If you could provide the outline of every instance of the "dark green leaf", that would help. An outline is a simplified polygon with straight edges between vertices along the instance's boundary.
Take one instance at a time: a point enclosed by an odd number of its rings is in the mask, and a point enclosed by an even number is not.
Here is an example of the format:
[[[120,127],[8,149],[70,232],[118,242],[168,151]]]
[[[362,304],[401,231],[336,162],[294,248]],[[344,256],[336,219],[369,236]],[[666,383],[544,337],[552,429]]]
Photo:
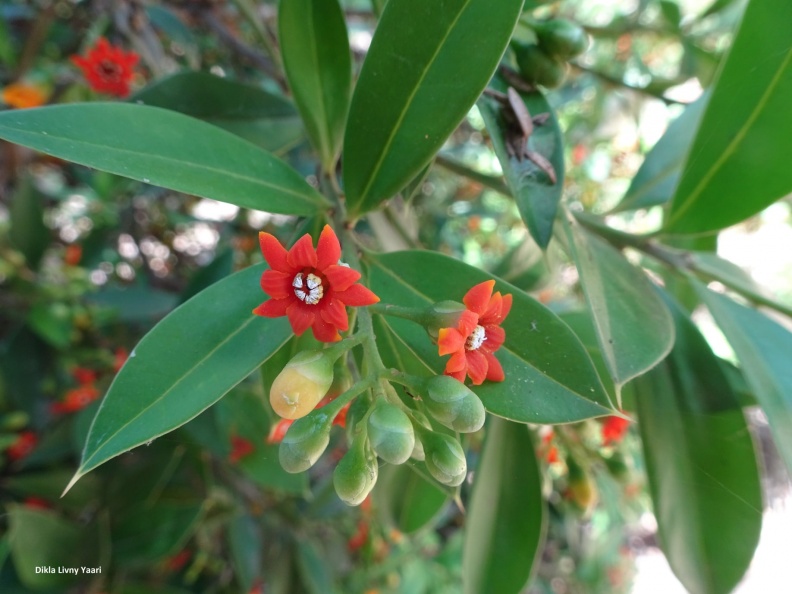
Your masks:
[[[742,577],[750,562],[757,544],[762,520],[762,502],[756,457],[751,436],[736,397],[715,356],[693,324],[675,304],[672,308],[676,325],[676,343],[669,357],[657,367],[633,382],[650,486],[662,547],[674,572],[689,591],[695,594],[725,594],[733,589]]]
[[[301,581],[308,594],[333,594],[337,591],[333,583],[333,574],[328,564],[326,555],[320,554],[317,544],[310,540],[300,539],[297,544],[297,564],[299,568]]]
[[[792,350],[792,333],[757,310],[740,305],[727,297],[713,292],[697,284],[699,295],[707,306],[738,357],[743,374],[754,395],[765,412],[777,447],[792,476],[792,367],[788,358]]]
[[[543,249],[547,247],[552,235],[553,227],[563,189],[564,171],[563,139],[555,115],[542,93],[538,92],[520,94],[532,117],[548,112],[551,116],[543,126],[535,126],[527,144],[528,149],[538,153],[547,159],[553,167],[557,180],[554,184],[546,173],[528,158],[510,155],[507,146],[508,135],[516,133],[513,124],[509,125],[504,119],[504,107],[492,98],[483,96],[477,104],[485,123],[509,188],[517,203],[521,216],[534,240]],[[500,76],[495,76],[490,86],[497,91],[505,92],[508,86]]]
[[[448,495],[440,489],[434,481],[427,481],[408,465],[385,465],[381,467],[373,496],[377,503],[377,509],[381,510],[386,520],[400,531],[408,534],[417,531],[431,522],[440,512],[449,500]]]
[[[280,0],[278,16],[281,48],[285,70],[291,89],[312,143],[319,153],[325,171],[332,171],[339,152],[350,100],[352,64],[345,20],[337,0]]]
[[[130,287],[109,286],[87,297],[90,302],[113,310],[118,320],[125,322],[137,322],[154,320],[162,317],[172,310],[178,302],[178,296],[159,289],[155,289],[144,285],[134,285]]]
[[[572,256],[580,276],[580,281],[595,327],[600,348],[614,382],[618,386],[651,368],[666,356],[672,347],[674,339],[674,324],[669,312],[643,271],[630,264],[617,250],[598,237],[587,232],[571,220],[565,220],[566,235]]]
[[[233,269],[234,249],[226,249],[216,255],[210,263],[196,271],[190,279],[180,298],[180,302],[183,303],[201,291],[231,274]]]
[[[250,312],[264,299],[259,287],[259,278],[265,267],[259,264],[239,272],[210,287],[175,310],[142,339],[114,381],[99,410],[89,433],[81,464],[72,482],[112,457],[166,433],[185,423],[210,406],[281,347],[292,334],[287,319],[268,319],[255,316]]]
[[[492,75],[506,47],[520,12],[523,0],[452,0],[440,3],[417,0],[397,0],[387,4],[378,25],[353,96],[344,143],[344,182],[351,216],[357,215],[377,207],[380,202],[396,194],[429,162],[474,103]]]
[[[494,414],[522,422],[551,423],[568,422],[608,414],[612,407],[591,360],[578,339],[560,319],[539,303],[509,284],[499,281],[496,290],[513,295],[513,307],[503,326],[506,331],[506,343],[496,354],[507,376],[503,383],[488,382],[475,388],[488,411]],[[368,257],[371,289],[385,302],[421,308],[434,302],[452,299],[460,302],[465,293],[475,285],[491,278],[479,270],[442,255],[430,252],[408,251]],[[415,353],[436,372],[442,372],[445,362],[437,354],[437,350],[422,327],[402,319],[388,318],[389,325]]]
[[[118,525],[113,528],[112,533],[113,554],[123,564],[143,565],[151,563],[178,552],[197,526],[202,516],[202,507],[194,503],[160,502],[153,505],[142,503],[131,509],[125,510]]]
[[[84,165],[183,192],[223,201],[245,207],[279,213],[309,215],[316,213],[327,202],[299,174],[274,156],[235,136],[216,127],[175,112],[147,106],[119,103],[92,103],[63,105],[24,110],[12,110],[0,113],[0,138]]]
[[[789,108],[789,98],[792,94],[792,46],[789,42],[789,29],[778,24],[792,22],[792,4],[784,0],[755,0],[749,3],[727,59],[721,71],[694,142],[666,222],[666,230],[676,233],[698,233],[720,229],[738,222],[758,212],[776,200],[792,192],[792,168],[787,166],[787,156],[792,148],[792,139],[788,132],[792,127],[792,112]]]
[[[43,221],[44,210],[43,205],[43,196],[35,189],[32,176],[24,176],[20,181],[11,201],[9,215],[10,228],[8,232],[11,244],[23,254],[30,268],[35,270],[50,242],[50,231]]]
[[[40,302],[33,306],[28,313],[27,320],[29,327],[48,343],[57,348],[66,348],[70,344],[73,326],[72,313],[68,306],[63,303]]]
[[[255,580],[260,576],[261,570],[262,548],[262,540],[259,528],[254,518],[247,513],[243,512],[235,516],[229,524],[228,531],[231,553],[237,578],[243,592],[249,592]]]
[[[671,123],[665,133],[650,151],[632,181],[629,188],[620,203],[614,208],[613,213],[644,208],[664,204],[671,199],[677,186],[687,156],[707,104],[710,94],[706,93],[696,101],[687,106],[683,113]]]
[[[477,470],[465,530],[465,543],[463,555],[463,591],[467,594],[478,594],[484,592],[497,592],[501,594],[519,594],[530,578],[544,539],[546,519],[546,508],[541,489],[542,480],[528,428],[524,425],[492,417],[487,427],[483,453]]]

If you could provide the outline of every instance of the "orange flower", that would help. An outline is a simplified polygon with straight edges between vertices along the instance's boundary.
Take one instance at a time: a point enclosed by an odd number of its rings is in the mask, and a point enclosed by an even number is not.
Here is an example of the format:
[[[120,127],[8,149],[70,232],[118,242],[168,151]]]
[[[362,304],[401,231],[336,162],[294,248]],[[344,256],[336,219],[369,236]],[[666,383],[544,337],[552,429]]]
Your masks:
[[[341,248],[335,232],[326,224],[322,232],[315,250],[309,233],[300,238],[288,252],[273,235],[263,232],[259,234],[261,249],[270,269],[264,272],[261,279],[261,288],[272,298],[253,310],[254,314],[271,318],[287,316],[295,334],[299,336],[310,327],[316,339],[323,342],[332,342],[340,340],[339,331],[348,330],[348,318],[346,306],[366,306],[378,302],[379,298],[367,288],[357,283],[362,274],[339,262]]]
[[[82,247],[78,244],[71,244],[66,246],[65,250],[64,259],[65,264],[72,266],[77,266],[82,258]]]
[[[81,69],[91,88],[96,91],[110,94],[122,98],[128,96],[130,92],[130,83],[134,75],[133,69],[140,57],[134,52],[125,52],[122,48],[111,45],[103,36],[97,42],[95,46],[84,56],[72,56],[71,61]]]
[[[22,431],[17,437],[16,441],[6,449],[6,453],[9,459],[13,461],[18,461],[28,456],[34,449],[38,442],[38,438],[33,431]]]
[[[602,433],[603,445],[609,445],[620,442],[624,437],[629,429],[630,421],[621,417],[613,416],[608,416],[602,424]]]
[[[51,405],[51,410],[53,414],[63,414],[76,412],[84,408],[100,397],[100,392],[92,383],[88,383],[69,390],[61,402],[56,402]]]
[[[19,109],[38,107],[42,105],[46,102],[46,97],[40,89],[34,86],[20,83],[15,83],[7,86],[3,89],[1,94],[3,102],[11,107]]]
[[[438,337],[439,356],[452,355],[445,366],[445,374],[464,382],[466,375],[470,377],[474,385],[481,385],[485,379],[492,381],[503,381],[505,377],[502,367],[494,355],[505,339],[505,332],[499,325],[506,317],[511,309],[512,301],[511,295],[503,295],[499,292],[492,293],[496,281],[490,280],[479,284],[470,289],[462,299],[467,309],[461,315],[456,328],[441,328]]]

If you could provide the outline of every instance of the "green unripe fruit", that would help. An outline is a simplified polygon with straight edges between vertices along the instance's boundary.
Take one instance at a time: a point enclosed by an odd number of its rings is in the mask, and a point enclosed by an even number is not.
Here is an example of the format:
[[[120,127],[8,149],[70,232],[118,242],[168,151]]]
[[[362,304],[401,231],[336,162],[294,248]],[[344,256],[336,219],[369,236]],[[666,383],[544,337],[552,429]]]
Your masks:
[[[458,486],[464,481],[467,471],[467,465],[464,451],[458,441],[450,436],[429,431],[422,431],[421,436],[425,453],[425,463],[429,471],[438,482],[450,486]]]
[[[423,461],[425,460],[425,452],[421,441],[419,435],[416,438],[414,448],[411,457],[416,460]],[[423,427],[431,431],[432,427],[428,418],[421,411],[412,411],[413,417]]]
[[[408,416],[398,406],[383,402],[374,409],[368,419],[368,434],[371,446],[376,454],[385,461],[394,464],[402,464],[409,459],[415,448],[415,436],[412,424]]]
[[[364,418],[370,407],[370,399],[365,395],[361,395],[354,400],[347,411],[345,424],[346,428],[346,433],[349,440],[352,440],[354,436],[357,433],[356,428],[359,422]]]
[[[333,479],[335,490],[341,500],[348,505],[353,506],[360,505],[376,484],[378,473],[378,466],[377,459],[370,445],[365,431],[361,431],[354,439],[349,450],[339,462],[334,472]]]
[[[281,417],[285,419],[298,419],[305,416],[312,411],[329,390],[332,384],[334,376],[333,372],[334,358],[321,351],[304,351],[297,354],[284,368],[273,382],[270,392],[270,402],[274,411]]]
[[[466,433],[477,431],[483,426],[486,416],[484,406],[476,394],[461,382],[449,376],[435,376],[426,382],[426,396],[423,401],[426,407],[434,418],[442,424],[455,431]]]
[[[515,55],[521,74],[529,82],[551,88],[557,87],[564,79],[566,75],[567,64],[550,56],[535,44],[515,46]]]
[[[564,19],[553,19],[533,26],[540,48],[549,55],[561,60],[567,60],[585,52],[588,47],[589,41],[588,36],[582,27],[571,21]]]
[[[279,447],[279,457],[280,463],[284,470],[290,473],[298,473],[306,470],[313,466],[325,450],[329,442],[331,424],[326,415],[319,412],[297,420],[290,426]]]

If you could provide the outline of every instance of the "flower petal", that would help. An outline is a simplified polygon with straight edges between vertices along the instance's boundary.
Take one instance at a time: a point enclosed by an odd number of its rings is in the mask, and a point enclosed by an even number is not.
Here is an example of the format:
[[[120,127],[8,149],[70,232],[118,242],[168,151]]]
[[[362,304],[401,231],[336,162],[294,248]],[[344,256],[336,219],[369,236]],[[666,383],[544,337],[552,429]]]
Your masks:
[[[494,280],[490,280],[481,283],[475,286],[468,291],[464,297],[463,301],[467,308],[480,316],[485,310],[489,302],[495,282]]]
[[[294,301],[286,310],[286,314],[292,327],[293,332],[298,336],[305,332],[313,324],[316,317],[314,307],[310,305],[305,305],[298,301]]]
[[[441,357],[464,349],[466,337],[457,330],[452,328],[443,328],[439,330],[438,339],[438,350]]]
[[[465,370],[463,370],[455,372],[450,372],[446,369],[445,373],[443,374],[452,377],[462,383],[464,383],[466,375],[466,374]]]
[[[313,241],[310,234],[304,234],[292,247],[288,253],[287,260],[290,266],[294,268],[316,268],[317,260],[317,255],[313,245]]]
[[[501,309],[498,319],[493,321],[499,324],[505,320],[509,313],[511,309],[512,305],[512,294],[505,294],[503,298]]]
[[[345,305],[337,299],[331,299],[327,302],[325,297],[319,306],[322,319],[336,328],[341,331],[346,331],[348,328],[348,317]]]
[[[323,320],[321,316],[317,315],[312,325],[313,334],[316,339],[322,342],[335,342],[341,340],[341,338],[335,326]]]
[[[474,385],[481,385],[486,378],[488,367],[488,362],[484,354],[478,351],[466,351],[467,365],[467,373],[471,379]]]
[[[293,272],[287,261],[287,251],[273,235],[265,232],[259,232],[259,243],[264,257],[271,269],[286,273]]]
[[[334,264],[326,268],[322,269],[322,273],[329,282],[331,287],[336,291],[345,291],[361,278],[360,272],[346,266]]]
[[[467,358],[464,350],[460,350],[453,354],[446,364],[445,371],[447,373],[451,373],[462,372],[463,381],[467,366]]]
[[[317,268],[321,271],[329,266],[337,264],[341,256],[341,249],[339,241],[334,231],[329,225],[325,225],[320,236],[317,247]]]
[[[480,348],[484,353],[493,353],[499,349],[505,340],[506,333],[501,327],[493,325],[484,326],[486,339],[482,344]]]
[[[364,306],[371,305],[381,300],[372,291],[360,284],[355,284],[344,291],[338,292],[335,294],[336,298],[340,300],[347,305],[352,306]]]
[[[281,272],[274,270],[267,270],[262,274],[261,281],[261,287],[264,292],[274,299],[285,299],[294,293],[292,286],[293,274]]]
[[[473,312],[465,309],[461,316],[457,327],[460,333],[465,337],[469,336],[475,329],[479,322],[479,316]]]
[[[264,317],[275,318],[286,315],[287,309],[292,302],[290,299],[271,299],[256,307],[253,311],[254,314]]]
[[[501,382],[505,380],[505,374],[501,365],[497,358],[492,353],[484,353],[488,366],[486,377],[486,379],[490,381]]]
[[[482,325],[497,323],[496,321],[499,317],[501,312],[503,299],[500,292],[495,292],[490,299],[484,313],[480,316],[479,320]]]

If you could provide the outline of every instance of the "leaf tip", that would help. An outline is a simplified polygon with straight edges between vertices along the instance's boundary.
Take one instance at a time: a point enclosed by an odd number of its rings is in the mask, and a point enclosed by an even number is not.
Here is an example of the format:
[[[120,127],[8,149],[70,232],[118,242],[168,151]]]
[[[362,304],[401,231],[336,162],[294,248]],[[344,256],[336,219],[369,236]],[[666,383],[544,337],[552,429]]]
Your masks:
[[[67,485],[62,493],[60,497],[63,498],[70,490],[76,483],[85,473],[81,472],[78,470]]]

